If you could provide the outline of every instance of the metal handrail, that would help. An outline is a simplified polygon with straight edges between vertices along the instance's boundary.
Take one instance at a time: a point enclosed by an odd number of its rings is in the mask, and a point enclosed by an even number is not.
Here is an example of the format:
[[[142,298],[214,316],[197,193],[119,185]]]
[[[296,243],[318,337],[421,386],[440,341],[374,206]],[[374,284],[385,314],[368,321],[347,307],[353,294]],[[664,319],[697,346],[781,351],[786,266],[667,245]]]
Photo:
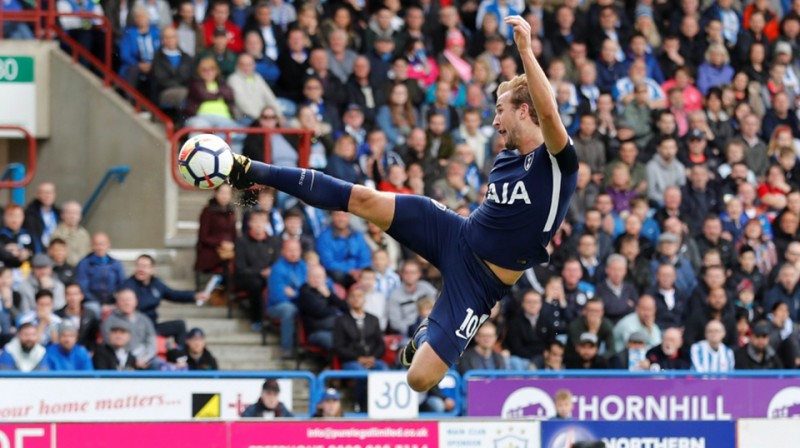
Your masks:
[[[182,141],[191,133],[206,133],[225,134],[225,140],[230,144],[231,140],[231,134],[262,134],[265,136],[264,141],[264,156],[263,160],[269,163],[272,159],[271,154],[271,144],[270,139],[265,137],[273,134],[288,135],[300,135],[301,140],[298,146],[298,166],[303,167],[308,167],[311,148],[311,138],[313,134],[312,130],[304,129],[282,128],[269,129],[256,127],[242,128],[193,128],[185,127],[173,133],[170,139],[171,147],[170,159],[172,176],[176,183],[182,188],[196,191],[197,187],[185,181],[180,175],[178,171],[178,154],[180,150]]]
[[[112,178],[118,182],[123,183],[127,175],[130,171],[130,167],[126,166],[117,166],[108,169],[103,177],[83,206],[83,216],[88,217],[92,208],[100,193]]]
[[[28,143],[28,158],[26,174],[22,180],[16,181],[0,181],[0,188],[15,188],[27,186],[32,180],[35,174],[37,165],[37,144],[35,139],[24,127],[13,125],[0,125],[0,131],[13,131],[20,132],[27,141]]]

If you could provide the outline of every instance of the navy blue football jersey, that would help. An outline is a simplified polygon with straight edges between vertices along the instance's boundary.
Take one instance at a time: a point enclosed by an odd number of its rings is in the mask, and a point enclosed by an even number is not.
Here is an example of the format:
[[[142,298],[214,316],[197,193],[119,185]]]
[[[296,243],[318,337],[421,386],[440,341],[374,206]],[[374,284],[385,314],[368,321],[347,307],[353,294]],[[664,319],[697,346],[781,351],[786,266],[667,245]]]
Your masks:
[[[561,224],[567,212],[571,198],[576,188],[578,165],[577,153],[570,138],[564,149],[556,156],[548,152],[544,143],[528,155],[521,155],[518,150],[503,150],[497,157],[489,176],[486,198],[482,205],[470,215],[466,231],[467,243],[478,256],[501,267],[516,270],[524,270],[534,265],[549,261],[549,255],[546,249],[553,235]]]

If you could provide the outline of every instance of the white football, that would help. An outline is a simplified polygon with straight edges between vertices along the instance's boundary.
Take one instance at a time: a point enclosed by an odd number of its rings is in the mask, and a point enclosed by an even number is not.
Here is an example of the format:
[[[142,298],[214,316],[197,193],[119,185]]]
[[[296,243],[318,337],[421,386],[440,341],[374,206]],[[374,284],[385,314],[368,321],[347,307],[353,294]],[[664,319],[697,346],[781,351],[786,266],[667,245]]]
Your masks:
[[[184,143],[178,155],[178,163],[179,171],[184,180],[200,189],[213,189],[224,183],[230,174],[233,164],[233,156],[229,145],[221,138],[212,134],[202,134],[190,138]]]

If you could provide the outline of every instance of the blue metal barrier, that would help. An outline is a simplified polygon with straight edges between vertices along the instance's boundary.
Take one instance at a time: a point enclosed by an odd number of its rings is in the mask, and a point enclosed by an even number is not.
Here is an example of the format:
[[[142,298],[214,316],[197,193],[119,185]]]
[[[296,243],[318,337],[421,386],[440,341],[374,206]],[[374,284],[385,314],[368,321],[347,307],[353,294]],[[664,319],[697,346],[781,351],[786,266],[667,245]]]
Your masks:
[[[122,184],[130,170],[129,166],[116,166],[108,169],[103,178],[87,200],[83,207],[83,216],[88,216],[90,210],[98,198],[100,193],[112,178]]]
[[[1,181],[10,179],[11,181],[16,182],[22,181],[25,178],[26,170],[24,165],[20,163],[10,163],[7,167],[0,180]],[[12,194],[11,198],[12,202],[23,207],[25,203],[25,191],[24,187],[17,187],[12,189]]]
[[[446,377],[450,377],[455,383],[452,389],[456,392],[450,396],[446,392],[444,394],[455,401],[454,410],[440,413],[430,412],[421,412],[420,416],[424,418],[430,418],[453,417],[460,415],[464,397],[461,376],[455,371],[447,371]],[[331,370],[322,372],[318,375],[316,389],[321,394],[326,388],[326,381],[333,379],[354,379],[367,378],[370,373],[378,373],[378,372],[347,370]],[[367,413],[361,412],[345,413],[345,417],[363,418],[367,416]],[[313,404],[315,408],[320,395],[313,395]]]

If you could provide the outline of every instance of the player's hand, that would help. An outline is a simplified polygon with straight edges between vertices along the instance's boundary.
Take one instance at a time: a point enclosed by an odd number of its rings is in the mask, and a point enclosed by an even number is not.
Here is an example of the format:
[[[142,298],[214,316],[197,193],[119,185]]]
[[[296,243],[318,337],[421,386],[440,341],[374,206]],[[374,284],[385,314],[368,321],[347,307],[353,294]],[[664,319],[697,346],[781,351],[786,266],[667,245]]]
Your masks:
[[[531,50],[531,26],[525,19],[518,15],[509,16],[504,19],[505,23],[513,27],[514,31],[514,40],[520,53],[526,52]]]

